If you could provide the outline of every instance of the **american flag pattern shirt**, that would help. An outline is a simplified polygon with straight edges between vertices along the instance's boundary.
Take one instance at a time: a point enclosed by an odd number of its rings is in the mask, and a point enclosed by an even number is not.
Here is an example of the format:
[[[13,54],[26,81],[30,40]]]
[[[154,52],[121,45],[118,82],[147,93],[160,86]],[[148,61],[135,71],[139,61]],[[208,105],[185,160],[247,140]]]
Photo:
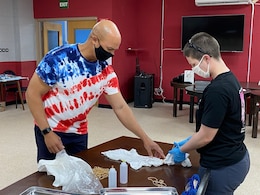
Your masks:
[[[85,134],[88,132],[88,125],[87,116],[93,106],[101,95],[103,93],[110,95],[115,94],[119,92],[119,85],[117,76],[112,67],[105,61],[100,61],[90,62],[81,55],[77,44],[72,44],[55,48],[47,53],[37,67],[36,70],[37,75],[48,85],[52,87],[42,98],[48,122],[51,128],[55,131],[68,133]]]

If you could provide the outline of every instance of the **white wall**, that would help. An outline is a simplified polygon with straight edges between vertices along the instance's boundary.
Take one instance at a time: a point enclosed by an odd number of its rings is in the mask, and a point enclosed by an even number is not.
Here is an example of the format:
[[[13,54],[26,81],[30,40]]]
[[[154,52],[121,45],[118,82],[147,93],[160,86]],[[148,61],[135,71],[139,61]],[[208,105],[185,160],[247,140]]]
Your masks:
[[[8,52],[0,52],[0,61],[2,62],[9,61],[32,61],[36,60],[35,35],[35,30],[33,14],[33,0],[0,0],[0,51],[1,51],[1,48],[8,48]]]

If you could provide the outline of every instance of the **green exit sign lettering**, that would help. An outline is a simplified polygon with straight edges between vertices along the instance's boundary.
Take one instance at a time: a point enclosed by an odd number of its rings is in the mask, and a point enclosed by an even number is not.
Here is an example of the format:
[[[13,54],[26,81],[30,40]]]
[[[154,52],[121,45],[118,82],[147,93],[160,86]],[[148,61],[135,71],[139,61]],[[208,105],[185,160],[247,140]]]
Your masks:
[[[62,8],[68,8],[68,0],[60,0],[59,7]]]

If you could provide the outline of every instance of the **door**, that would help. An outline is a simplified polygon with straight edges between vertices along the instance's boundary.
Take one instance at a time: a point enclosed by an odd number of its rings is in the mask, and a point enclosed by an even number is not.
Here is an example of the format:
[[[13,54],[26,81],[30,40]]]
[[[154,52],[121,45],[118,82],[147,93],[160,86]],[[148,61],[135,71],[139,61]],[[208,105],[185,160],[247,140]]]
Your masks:
[[[94,25],[96,24],[97,20],[95,19],[91,20],[72,20],[68,21],[68,41],[70,44],[75,43],[84,43],[87,39]]]
[[[43,22],[43,49],[44,55],[50,50],[58,46],[62,45],[62,25],[57,23],[49,22]]]

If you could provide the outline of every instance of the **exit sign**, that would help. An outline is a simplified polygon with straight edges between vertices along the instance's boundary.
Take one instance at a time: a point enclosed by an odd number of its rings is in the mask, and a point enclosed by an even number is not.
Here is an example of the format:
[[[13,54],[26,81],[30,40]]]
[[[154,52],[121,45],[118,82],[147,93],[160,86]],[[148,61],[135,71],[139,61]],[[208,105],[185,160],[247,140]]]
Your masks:
[[[69,0],[60,0],[59,5],[60,8],[66,8],[64,9],[68,8],[68,4],[69,6],[68,1]]]

